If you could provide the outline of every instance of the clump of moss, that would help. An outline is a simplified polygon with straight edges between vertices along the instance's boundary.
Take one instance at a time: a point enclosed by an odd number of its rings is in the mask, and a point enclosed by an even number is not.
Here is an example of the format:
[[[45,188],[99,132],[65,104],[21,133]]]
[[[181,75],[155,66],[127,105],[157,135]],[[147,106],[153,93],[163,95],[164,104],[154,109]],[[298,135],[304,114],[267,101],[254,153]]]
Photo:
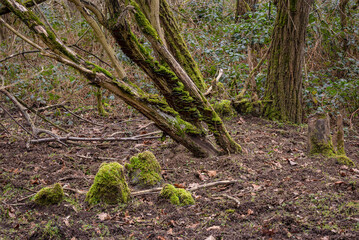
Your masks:
[[[161,193],[160,191],[160,196],[164,198],[169,199],[172,204],[181,206],[192,205],[195,203],[195,202],[190,192],[186,191],[185,189],[177,188],[170,184],[166,184],[162,189]]]
[[[231,105],[231,101],[229,100],[223,100],[214,104],[214,108],[217,113],[222,117],[230,117],[234,115],[234,113],[233,109]]]
[[[57,204],[61,202],[64,198],[64,194],[62,186],[58,183],[57,183],[52,187],[45,187],[40,190],[34,197],[35,204],[36,203],[40,205],[48,205]]]
[[[149,151],[145,151],[134,156],[130,159],[130,163],[125,165],[126,169],[129,171],[129,175],[131,183],[135,185],[146,186],[152,186],[157,185],[162,181],[161,172],[161,168],[156,158],[153,153]]]
[[[86,200],[91,206],[100,202],[108,204],[127,203],[129,199],[130,190],[125,179],[123,170],[123,166],[116,162],[109,163],[102,163],[98,172],[95,177],[94,182],[86,196]]]
[[[355,163],[349,158],[345,155],[336,155],[335,158],[337,162],[338,163],[344,165],[351,166],[351,167],[355,166]]]

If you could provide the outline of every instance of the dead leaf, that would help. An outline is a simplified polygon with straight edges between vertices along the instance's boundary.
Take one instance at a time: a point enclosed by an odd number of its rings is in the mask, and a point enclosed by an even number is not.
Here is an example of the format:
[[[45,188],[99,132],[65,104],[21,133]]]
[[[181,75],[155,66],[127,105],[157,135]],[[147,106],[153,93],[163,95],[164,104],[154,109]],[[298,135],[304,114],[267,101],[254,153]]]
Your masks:
[[[173,229],[171,227],[167,232],[168,235],[173,235]]]
[[[196,229],[198,227],[199,223],[194,223],[196,224],[193,224],[187,227],[188,228],[192,229]]]
[[[175,184],[177,183],[173,184],[176,188],[181,188],[185,189],[185,187],[184,183]]]
[[[77,240],[76,237],[72,237],[71,240]]]
[[[216,238],[211,235],[204,240],[216,240],[214,239]]]
[[[14,219],[15,217],[16,219],[16,215],[13,213],[9,211],[8,213],[9,217]]]
[[[254,212],[252,209],[248,209],[247,215],[252,215]]]
[[[356,173],[359,174],[359,170],[355,168],[353,168],[350,170]]]
[[[203,174],[199,171],[198,170],[195,174],[197,178],[198,177],[201,181],[205,181],[206,179],[207,178],[203,175],[205,174]]]
[[[222,228],[219,226],[212,226],[206,229],[208,231],[215,230],[219,230]]]
[[[67,227],[71,227],[70,226],[69,220],[68,220],[70,216],[66,216],[68,217],[64,218],[63,223],[64,221],[64,223]]]
[[[342,181],[338,181],[333,184],[338,185],[345,183]]]
[[[260,185],[252,184],[254,192],[255,191],[257,191],[262,188],[261,187]]]
[[[216,176],[217,175],[217,171],[213,170],[214,171],[207,171],[208,176],[211,177],[211,178]]]
[[[98,213],[98,217],[101,221],[110,220],[111,218],[111,216],[109,214],[105,213],[100,213],[99,215]]]
[[[165,238],[161,236],[157,236],[157,239],[160,240],[167,240]]]
[[[237,123],[237,124],[241,125],[246,123],[246,122],[241,116],[239,120]]]
[[[298,163],[289,159],[287,159],[288,163],[292,166],[294,166],[298,165]]]
[[[99,235],[101,235],[101,230],[97,227],[96,229],[95,227],[95,232]]]
[[[189,189],[196,188],[200,185],[197,183],[190,183],[188,186]]]

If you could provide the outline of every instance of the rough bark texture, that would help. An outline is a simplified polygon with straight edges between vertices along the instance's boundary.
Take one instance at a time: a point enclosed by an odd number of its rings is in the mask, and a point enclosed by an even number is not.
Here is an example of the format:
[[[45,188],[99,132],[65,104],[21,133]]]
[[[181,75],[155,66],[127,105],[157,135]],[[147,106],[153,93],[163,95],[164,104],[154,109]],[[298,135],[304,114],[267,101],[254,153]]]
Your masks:
[[[272,47],[270,55],[267,78],[265,90],[265,100],[264,115],[269,118],[284,121],[290,121],[296,123],[302,123],[302,66],[304,53],[306,29],[308,22],[309,11],[313,0],[277,0],[277,15],[273,32],[272,43]]]
[[[235,21],[238,22],[241,16],[245,14],[245,13],[249,11],[253,11],[255,8],[255,3],[256,5],[258,0],[236,0],[236,8],[235,17]]]
[[[131,1],[129,6],[117,1],[107,1],[108,15],[113,17],[106,25],[126,55],[141,67],[154,82],[163,95],[165,99],[145,93],[138,87],[132,83],[128,84],[125,79],[118,78],[103,68],[85,60],[65,45],[50,29],[46,27],[34,13],[15,0],[0,0],[6,7],[25,23],[28,27],[50,50],[46,50],[35,44],[31,44],[39,49],[44,56],[50,57],[62,63],[75,68],[81,73],[93,84],[104,88],[110,91],[151,120],[163,131],[176,141],[182,144],[195,155],[203,157],[220,153],[216,147],[206,138],[206,134],[201,125],[201,121],[205,122],[215,137],[219,146],[226,152],[239,152],[241,148],[229,135],[223,123],[211,106],[198,89],[196,85],[169,52],[161,40],[157,32],[135,1]],[[133,14],[135,21],[144,34],[149,40],[157,53],[162,55],[167,65],[162,65],[152,57],[150,53],[140,43],[126,18],[129,14]],[[101,14],[94,14],[102,18]]]
[[[166,43],[171,53],[179,63],[184,69],[197,86],[202,92],[205,90],[206,86],[202,75],[197,64],[194,60],[188,49],[186,44],[181,34],[180,33],[180,29],[172,12],[166,0],[160,0],[160,16],[161,24],[164,30],[164,35]]]
[[[318,114],[313,116],[308,119],[308,138],[309,154],[322,154],[326,156],[331,156],[335,155],[335,152],[330,132],[330,120],[328,114]]]
[[[142,45],[138,40],[136,35],[132,32],[128,22],[124,19],[117,21],[111,21],[115,23],[107,27],[123,51],[139,66],[143,69],[156,85],[166,99],[170,106],[178,112],[183,119],[193,123],[202,133],[200,121],[202,121],[208,125],[209,130],[213,133],[217,143],[225,152],[233,153],[241,151],[241,147],[231,138],[222,121],[210,104],[187,73],[168,50],[160,38],[156,31],[142,12],[140,7],[132,0],[131,4],[134,8],[134,17],[142,32],[150,42],[155,51],[168,66],[163,65],[154,59]],[[113,12],[120,11],[119,9]]]

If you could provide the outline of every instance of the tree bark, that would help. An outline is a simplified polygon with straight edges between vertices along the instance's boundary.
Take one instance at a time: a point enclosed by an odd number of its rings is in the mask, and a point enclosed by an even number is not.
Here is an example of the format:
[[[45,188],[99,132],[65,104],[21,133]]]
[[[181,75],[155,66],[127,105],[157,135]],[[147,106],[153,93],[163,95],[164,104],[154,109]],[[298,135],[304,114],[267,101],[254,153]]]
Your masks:
[[[331,156],[335,155],[335,150],[333,145],[332,138],[330,132],[330,120],[328,114],[318,114],[313,116],[308,119],[308,140],[309,152],[312,156],[312,154],[322,154],[326,156]]]
[[[265,86],[264,100],[266,101],[264,108],[264,115],[269,118],[284,121],[290,121],[296,123],[301,123],[303,115],[302,108],[302,68],[304,53],[306,28],[308,24],[309,13],[313,0],[277,0],[277,15],[273,32],[272,42],[272,46],[270,54],[266,85]]]
[[[131,0],[131,6],[123,5],[119,2],[109,1],[107,5],[109,15],[115,18],[105,22],[101,13],[97,11],[96,7],[92,6],[90,10],[94,11],[100,22],[108,28],[126,55],[141,67],[153,81],[165,98],[145,93],[133,83],[127,83],[126,76],[118,78],[103,68],[85,60],[79,55],[66,46],[53,32],[42,23],[40,19],[23,5],[15,0],[0,0],[6,7],[25,23],[28,27],[50,50],[45,49],[27,39],[28,43],[40,50],[42,55],[49,57],[74,68],[84,75],[92,84],[102,87],[110,91],[151,120],[155,122],[158,127],[176,141],[188,148],[194,155],[203,157],[220,153],[218,149],[206,138],[206,132],[202,127],[201,122],[207,123],[209,129],[214,135],[219,146],[226,152],[237,153],[242,149],[229,135],[223,123],[209,103],[203,96],[195,84],[166,48],[157,32],[135,2]],[[131,29],[131,25],[126,18],[127,11],[134,14],[134,18],[145,36],[150,40],[154,49],[166,62],[167,66],[159,64],[141,44]]]
[[[237,23],[239,21],[240,17],[249,11],[253,11],[258,0],[236,0],[236,4],[235,21]]]
[[[203,92],[206,87],[202,74],[197,64],[190,53],[184,40],[180,33],[180,29],[174,16],[166,0],[160,0],[160,16],[161,24],[164,30],[165,41],[169,50],[178,62],[184,69],[192,80],[193,80],[198,88]]]

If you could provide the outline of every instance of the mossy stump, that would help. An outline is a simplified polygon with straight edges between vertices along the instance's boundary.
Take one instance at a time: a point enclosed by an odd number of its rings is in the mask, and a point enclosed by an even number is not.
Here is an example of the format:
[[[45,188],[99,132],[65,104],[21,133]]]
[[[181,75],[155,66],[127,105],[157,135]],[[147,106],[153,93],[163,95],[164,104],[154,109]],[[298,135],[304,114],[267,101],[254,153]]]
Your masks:
[[[309,154],[312,155],[320,154],[326,157],[336,159],[337,163],[350,166],[355,166],[354,162],[346,156],[344,146],[344,141],[343,122],[341,114],[337,118],[337,129],[334,135],[334,144],[330,131],[330,120],[328,114],[317,114],[312,116],[308,120],[308,140]]]
[[[160,193],[160,197],[164,197],[163,198],[169,199],[172,204],[182,206],[191,205],[195,204],[195,202],[190,192],[186,191],[185,189],[177,188],[170,184],[165,184],[167,185],[163,186],[162,190]]]
[[[40,190],[34,197],[34,202],[40,205],[52,205],[60,203],[64,198],[64,194],[62,186],[58,183],[57,183],[52,187],[45,187]]]
[[[332,138],[330,132],[330,120],[328,114],[316,114],[308,119],[308,140],[309,152],[311,155],[316,154],[321,154],[325,156],[334,156],[336,153],[332,142]]]
[[[136,185],[143,187],[150,187],[154,186],[159,185],[162,180],[161,173],[161,168],[156,158],[153,153],[149,151],[145,151],[136,155],[131,158],[129,163],[125,165],[126,168],[129,172],[129,176],[131,184]]]
[[[102,163],[98,172],[95,177],[94,182],[86,196],[86,200],[91,206],[100,202],[108,204],[127,203],[130,197],[130,191],[124,176],[123,166],[116,162],[109,163]]]

